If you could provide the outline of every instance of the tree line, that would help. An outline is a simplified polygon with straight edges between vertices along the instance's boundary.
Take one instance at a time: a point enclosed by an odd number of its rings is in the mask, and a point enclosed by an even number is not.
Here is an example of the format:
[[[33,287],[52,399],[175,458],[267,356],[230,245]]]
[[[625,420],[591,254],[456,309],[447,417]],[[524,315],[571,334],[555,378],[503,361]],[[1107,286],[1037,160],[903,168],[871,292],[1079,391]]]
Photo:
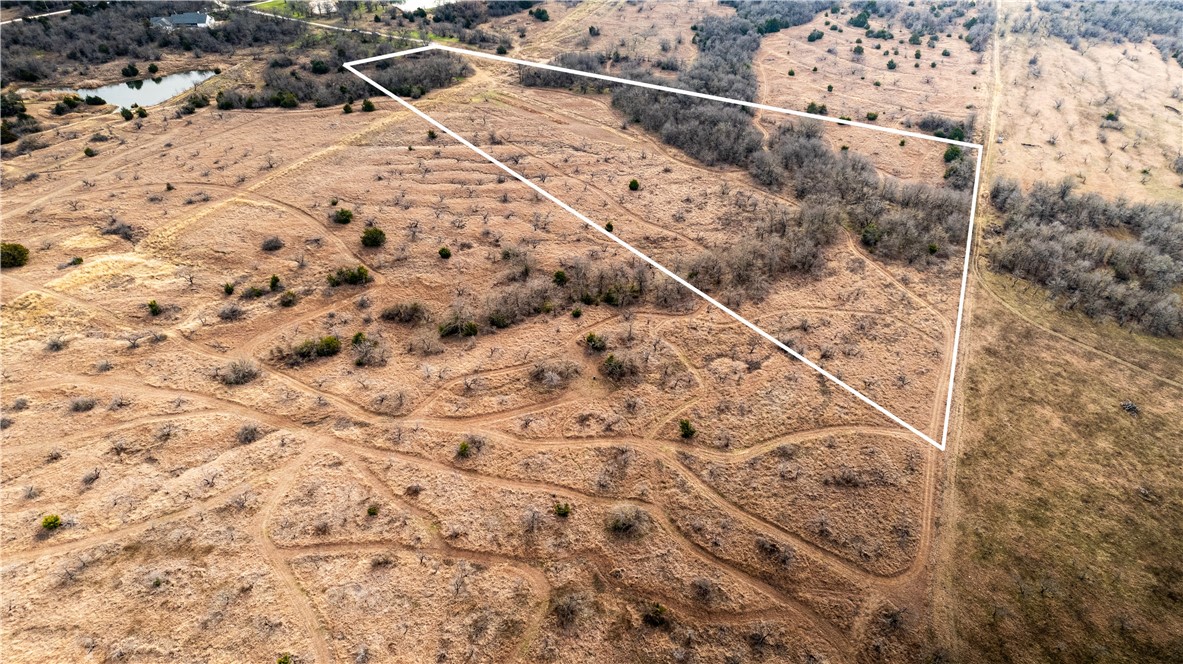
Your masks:
[[[1177,291],[1183,282],[1183,207],[1177,203],[1130,203],[1122,199],[1108,201],[1095,194],[1076,194],[1070,180],[1058,184],[1036,183],[1025,195],[1014,180],[999,179],[991,186],[990,201],[1004,217],[1002,241],[989,254],[994,268],[1034,282],[1045,288],[1064,308],[1082,312],[1093,319],[1111,319],[1124,326],[1129,325],[1159,336],[1183,337],[1183,305]]]

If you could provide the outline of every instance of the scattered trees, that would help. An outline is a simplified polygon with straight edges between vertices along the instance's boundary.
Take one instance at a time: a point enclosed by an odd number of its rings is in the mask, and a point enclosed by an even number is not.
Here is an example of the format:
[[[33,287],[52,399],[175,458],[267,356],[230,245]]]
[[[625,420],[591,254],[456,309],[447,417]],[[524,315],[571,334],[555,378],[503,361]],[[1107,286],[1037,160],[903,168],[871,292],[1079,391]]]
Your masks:
[[[1120,325],[1132,325],[1157,336],[1183,336],[1183,304],[1177,290],[1183,282],[1183,207],[1176,203],[1130,204],[1124,200],[1108,201],[1094,194],[1076,195],[1070,179],[1059,184],[1037,183],[1025,196],[1014,181],[996,180],[990,190],[991,204],[1004,215],[1003,241],[990,252],[993,267],[1040,284],[1066,309],[1079,311],[1094,319],[1113,319]]]

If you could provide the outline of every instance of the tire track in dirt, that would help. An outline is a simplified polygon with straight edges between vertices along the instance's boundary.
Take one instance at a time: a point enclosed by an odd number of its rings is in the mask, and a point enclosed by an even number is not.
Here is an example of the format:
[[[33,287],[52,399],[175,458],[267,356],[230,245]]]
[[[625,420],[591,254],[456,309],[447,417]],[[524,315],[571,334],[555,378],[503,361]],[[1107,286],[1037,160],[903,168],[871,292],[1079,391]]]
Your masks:
[[[634,504],[650,513],[657,512],[667,534],[685,553],[703,562],[726,570],[736,578],[769,597],[776,599],[785,605],[787,609],[798,614],[817,626],[831,645],[849,655],[849,644],[830,622],[817,614],[811,607],[739,569],[686,538],[674,524],[663,507],[655,503],[636,499],[618,499],[608,498],[569,487],[540,482],[513,479],[492,475],[392,450],[375,450],[339,440],[325,449],[342,450],[354,450],[362,458],[375,453],[395,458],[408,464],[429,468],[438,472],[466,475],[481,484],[529,492],[565,493],[577,495],[582,501],[608,508],[630,504]],[[586,551],[579,555],[597,555]]]
[[[331,653],[326,627],[315,610],[316,600],[300,583],[267,533],[267,523],[288,489],[298,475],[297,469],[308,461],[316,447],[310,446],[277,471],[279,479],[268,495],[263,505],[248,527],[248,533],[260,548],[265,560],[275,573],[280,586],[288,597],[288,604],[296,613],[313,643],[316,659],[322,663],[336,660]]]

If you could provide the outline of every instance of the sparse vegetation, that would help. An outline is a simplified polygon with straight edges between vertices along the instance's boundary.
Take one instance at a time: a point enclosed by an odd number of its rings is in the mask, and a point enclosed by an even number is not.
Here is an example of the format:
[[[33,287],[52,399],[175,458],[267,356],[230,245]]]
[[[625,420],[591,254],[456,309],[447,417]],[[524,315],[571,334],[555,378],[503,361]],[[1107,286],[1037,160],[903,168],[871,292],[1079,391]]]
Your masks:
[[[260,374],[258,367],[252,362],[248,360],[235,360],[219,370],[216,375],[219,381],[223,384],[229,386],[243,385],[254,381]]]
[[[642,509],[633,505],[622,505],[613,508],[609,513],[606,526],[611,535],[626,539],[638,539],[644,537],[648,532],[651,526],[651,517]]]

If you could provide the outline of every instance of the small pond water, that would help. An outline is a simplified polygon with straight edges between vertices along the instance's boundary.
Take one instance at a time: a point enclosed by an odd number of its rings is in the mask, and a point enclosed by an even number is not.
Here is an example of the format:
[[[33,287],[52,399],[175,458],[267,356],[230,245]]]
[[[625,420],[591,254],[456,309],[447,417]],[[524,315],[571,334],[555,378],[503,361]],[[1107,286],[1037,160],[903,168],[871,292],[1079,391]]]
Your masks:
[[[161,103],[190,89],[196,84],[206,80],[215,75],[213,71],[198,70],[156,78],[124,82],[105,86],[94,89],[80,89],[73,92],[83,98],[92,95],[100,97],[110,104],[129,108],[135,104],[146,107]]]

